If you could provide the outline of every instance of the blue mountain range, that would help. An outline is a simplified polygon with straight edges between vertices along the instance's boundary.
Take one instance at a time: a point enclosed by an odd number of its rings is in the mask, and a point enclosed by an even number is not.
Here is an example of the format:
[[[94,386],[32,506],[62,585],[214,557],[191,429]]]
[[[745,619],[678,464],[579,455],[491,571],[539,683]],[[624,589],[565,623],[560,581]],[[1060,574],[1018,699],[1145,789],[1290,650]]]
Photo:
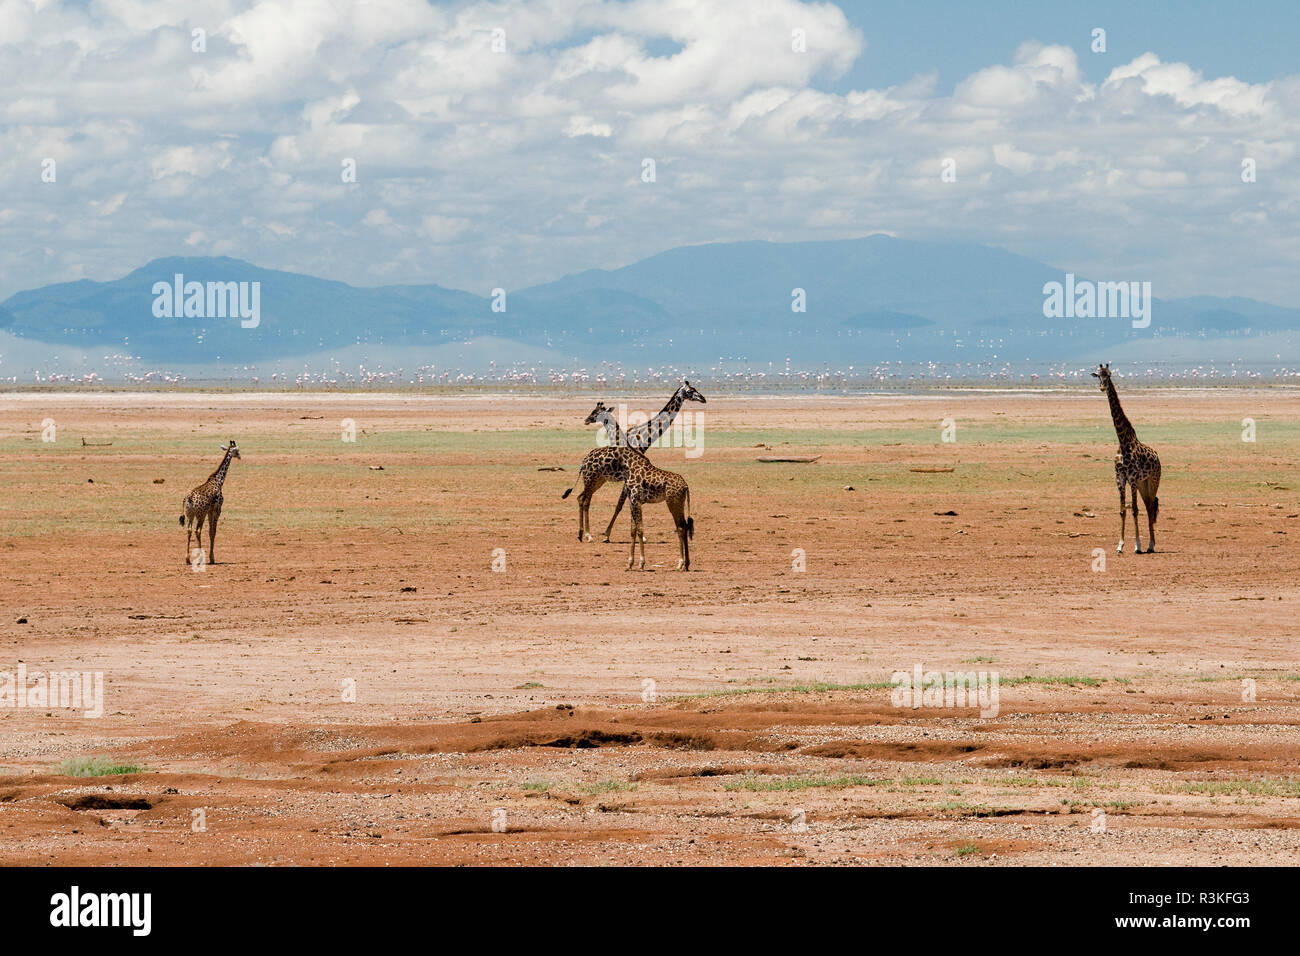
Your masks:
[[[261,267],[234,258],[159,258],[115,281],[62,283],[18,293],[0,305],[0,332],[52,345],[123,350],[148,361],[190,364],[267,361],[358,345],[413,347],[488,339],[551,350],[557,356],[584,361],[642,361],[669,353],[679,363],[718,360],[827,362],[837,366],[885,361],[985,361],[995,358],[1067,361],[1136,339],[1212,340],[1300,329],[1300,310],[1241,298],[1153,299],[1150,326],[1137,330],[1126,317],[1045,318],[1044,285],[1065,280],[1064,270],[999,249],[972,243],[915,241],[877,235],[858,239],[796,243],[740,242],[680,247],[614,270],[588,270],[493,298],[432,284],[367,287]],[[258,283],[261,309],[256,327],[210,309],[209,296],[160,317],[157,288],[173,286],[179,274],[185,283]],[[1139,274],[1079,278],[1133,282]]]

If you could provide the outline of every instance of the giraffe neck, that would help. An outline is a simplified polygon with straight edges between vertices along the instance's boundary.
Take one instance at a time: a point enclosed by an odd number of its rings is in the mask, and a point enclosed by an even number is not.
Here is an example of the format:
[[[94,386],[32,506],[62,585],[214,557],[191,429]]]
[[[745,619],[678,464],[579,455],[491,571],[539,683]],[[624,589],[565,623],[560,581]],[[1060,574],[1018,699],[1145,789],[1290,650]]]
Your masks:
[[[223,485],[231,460],[231,453],[228,449],[219,467],[209,476],[208,484],[215,484],[215,487],[219,488]]]
[[[1107,396],[1114,424],[1119,442],[1122,449],[1126,448],[1137,441],[1135,430],[1129,421],[1122,408],[1112,381],[1107,379]]]
[[[649,447],[670,427],[683,404],[683,398],[680,391],[675,392],[663,409],[645,424],[633,430],[633,444],[643,450]]]

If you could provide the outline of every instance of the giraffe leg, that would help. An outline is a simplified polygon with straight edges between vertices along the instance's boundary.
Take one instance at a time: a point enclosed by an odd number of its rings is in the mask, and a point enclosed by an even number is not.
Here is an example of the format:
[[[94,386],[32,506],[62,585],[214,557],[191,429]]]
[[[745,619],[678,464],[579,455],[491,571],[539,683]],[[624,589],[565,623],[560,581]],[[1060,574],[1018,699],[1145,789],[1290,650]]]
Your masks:
[[[1138,491],[1136,482],[1130,482],[1132,510],[1133,515],[1135,542],[1134,553],[1138,554],[1142,552],[1140,537],[1140,533],[1138,503]]]
[[[591,542],[589,509],[593,495],[605,482],[604,478],[594,474],[585,482],[584,487],[579,497],[580,525],[579,530],[579,541]]]
[[[209,542],[208,564],[215,564],[215,536],[218,514],[213,514],[209,516],[208,524]]]
[[[624,485],[614,513],[610,520],[604,535],[604,542],[609,543],[612,529],[616,520],[624,506],[628,498],[626,485]]]
[[[1148,479],[1142,483],[1141,489],[1144,506],[1147,512],[1149,536],[1147,553],[1153,553],[1155,548],[1154,526],[1158,511],[1158,502],[1152,482]]]
[[[192,518],[188,518],[186,526],[187,534],[187,541],[185,551],[184,564],[189,565],[191,558],[190,542],[191,543],[194,522]]]
[[[194,521],[194,549],[202,552],[202,532],[204,520],[204,514],[198,514]],[[189,563],[193,563],[194,552],[191,551],[189,557]]]
[[[683,504],[685,498],[669,499],[668,506],[673,517],[679,542],[679,559],[678,570],[689,571],[689,547],[687,539],[687,527]]]
[[[1121,529],[1119,540],[1116,550],[1117,555],[1123,552],[1124,539],[1126,527],[1125,526],[1126,519],[1125,484],[1123,477],[1119,475],[1117,470],[1117,481],[1119,492],[1120,505]]]
[[[636,562],[636,554],[638,539],[641,543],[641,570],[644,570],[645,558],[644,537],[641,532],[642,512],[641,504],[637,499],[633,498],[630,505],[631,527],[631,547],[628,570],[632,570]]]

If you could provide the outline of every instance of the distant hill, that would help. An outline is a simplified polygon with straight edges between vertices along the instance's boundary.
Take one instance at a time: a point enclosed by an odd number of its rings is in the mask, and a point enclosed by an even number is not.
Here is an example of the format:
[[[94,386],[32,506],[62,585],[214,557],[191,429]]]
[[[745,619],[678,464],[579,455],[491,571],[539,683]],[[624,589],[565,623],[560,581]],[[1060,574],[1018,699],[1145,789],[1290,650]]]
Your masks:
[[[0,306],[14,318],[7,330],[21,337],[80,347],[110,347],[126,350],[152,361],[193,364],[211,361],[252,362],[365,343],[394,344],[423,341],[435,345],[473,334],[477,322],[486,334],[491,314],[484,300],[470,294],[433,285],[356,288],[340,282],[261,268],[232,258],[166,258],[153,261],[118,280],[102,283],[84,280],[18,293]],[[177,273],[187,282],[260,283],[260,324],[255,328],[244,328],[238,318],[197,317],[161,318],[154,316],[155,283],[172,284]]]
[[[1069,361],[1159,337],[1180,340],[1179,355],[1213,354],[1213,342],[1300,329],[1300,310],[1239,298],[1155,299],[1150,329],[1135,329],[1123,318],[1044,318],[1044,283],[1063,281],[1062,270],[998,249],[970,243],[924,242],[873,236],[850,240],[796,243],[736,242],[677,248],[615,270],[589,270],[530,288],[505,291],[505,311],[494,310],[494,299],[432,284],[358,288],[341,282],[263,268],[232,258],[160,258],[112,282],[75,281],[22,292],[0,304],[0,329],[20,339],[68,349],[112,349],[152,362],[191,367],[280,362],[301,356],[370,348],[397,356],[474,341],[494,342],[507,355],[640,364],[714,362],[719,359],[868,366],[883,361]],[[178,273],[191,283],[260,283],[260,324],[245,328],[236,315],[156,316],[155,284],[171,284]],[[1124,281],[1142,277],[1115,274],[1102,279]]]

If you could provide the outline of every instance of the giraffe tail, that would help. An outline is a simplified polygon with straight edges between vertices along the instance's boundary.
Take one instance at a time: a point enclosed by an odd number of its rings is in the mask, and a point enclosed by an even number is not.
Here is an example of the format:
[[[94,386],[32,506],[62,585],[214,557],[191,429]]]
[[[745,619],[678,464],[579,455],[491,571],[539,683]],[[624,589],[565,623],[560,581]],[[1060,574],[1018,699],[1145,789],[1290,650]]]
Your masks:
[[[1159,501],[1158,497],[1154,497],[1151,502],[1150,513],[1152,522],[1156,521],[1158,517],[1159,505]]]
[[[571,487],[565,491],[562,496],[562,500],[567,498],[571,493],[574,488]]]
[[[686,489],[686,509],[687,514],[686,523],[686,528],[688,539],[693,541],[694,527],[694,522],[693,517],[689,515],[690,507],[690,495],[689,488]]]
[[[179,518],[179,523],[182,528],[185,524],[186,519],[183,513]]]

